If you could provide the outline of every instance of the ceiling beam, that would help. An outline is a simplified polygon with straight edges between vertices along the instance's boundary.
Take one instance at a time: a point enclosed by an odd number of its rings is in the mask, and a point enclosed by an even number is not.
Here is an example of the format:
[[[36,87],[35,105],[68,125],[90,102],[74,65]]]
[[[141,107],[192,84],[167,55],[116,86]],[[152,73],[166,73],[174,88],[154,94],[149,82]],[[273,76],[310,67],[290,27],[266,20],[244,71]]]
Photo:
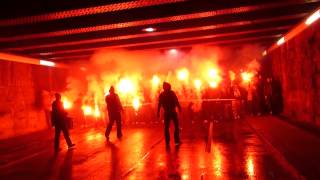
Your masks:
[[[234,36],[243,36],[256,35],[256,33],[269,33],[273,31],[275,31],[275,29],[271,28],[266,28],[268,29],[251,30],[238,32],[219,34],[207,35],[208,36],[192,37],[176,39],[164,40],[147,42],[137,43],[127,44],[112,46],[104,47],[100,47],[84,48],[82,49],[80,48],[68,50],[62,50],[49,52],[45,52],[44,56],[49,55],[47,56],[55,57],[55,55],[69,53],[76,53],[86,51],[93,51],[106,48],[112,48],[110,49],[121,48],[128,48],[138,46],[149,45],[153,45],[163,43],[173,43],[189,41],[196,41],[209,39],[213,41],[214,39],[221,38],[230,38],[232,39],[236,37]],[[282,27],[278,27],[276,30],[280,30],[287,29],[289,27],[286,26]],[[38,53],[33,53],[29,55],[40,55],[44,52],[36,52]]]
[[[269,32],[283,30],[281,31],[287,30],[292,26],[281,26],[279,27],[274,27],[258,29],[248,30],[226,33],[214,34],[210,35],[200,36],[196,34],[192,37],[179,38],[163,40],[157,40],[145,42],[141,42],[135,43],[136,42],[130,43],[128,42],[124,44],[116,45],[106,45],[102,44],[99,46],[91,48],[82,48],[78,47],[77,49],[72,49],[73,48],[71,45],[71,49],[68,50],[61,50],[46,52],[40,52],[36,50],[30,51],[25,52],[25,53],[29,53],[33,52],[33,54],[32,55],[44,53],[55,54],[63,53],[68,52],[79,52],[85,50],[90,49],[94,50],[102,48],[126,48],[135,46],[146,45],[150,45],[160,43],[172,43],[180,41],[193,40],[197,40],[226,37],[240,35],[250,34],[262,32]],[[92,46],[94,45],[89,45]]]
[[[143,38],[148,37],[165,35],[172,34],[178,34],[190,32],[209,30],[210,30],[235,27],[246,26],[250,25],[266,23],[283,21],[288,20],[300,18],[305,16],[306,14],[305,13],[301,13],[301,14],[281,16],[280,17],[276,17],[260,19],[248,21],[240,21],[228,23],[211,25],[196,27],[187,28],[183,28],[172,30],[155,32],[151,33],[145,33],[125,35],[110,37],[91,39],[75,41],[72,41],[56,43],[37,45],[33,45],[25,46],[21,45],[18,47],[4,48],[3,51],[22,51],[35,49],[46,48],[62,47],[93,43],[104,42],[116,41],[137,38]]]
[[[236,14],[261,10],[271,10],[274,8],[278,8],[285,7],[291,5],[308,4],[306,3],[318,2],[316,1],[287,1],[285,2],[269,3],[257,5],[249,6],[244,6],[232,8],[202,12],[187,14],[159,18],[139,20],[135,21],[128,22],[124,22],[94,26],[64,30],[63,30],[33,34],[19,35],[7,37],[0,37],[0,42],[12,42],[22,40],[28,40],[33,39],[55,37],[92,32],[102,31],[106,30],[126,28],[130,27],[145,26],[155,24],[171,22],[176,22],[180,21],[196,19],[212,17],[217,16],[232,14]]]
[[[0,27],[21,25],[37,23],[70,18],[99,14],[118,11],[145,7],[165,4],[181,2],[185,1],[187,0],[152,0],[154,1],[146,0],[141,0],[137,1],[134,1],[118,3],[99,6],[84,8],[77,9],[64,11],[50,13],[38,15],[23,17],[8,19],[0,20]]]
[[[264,44],[264,43],[268,42],[268,44],[272,44],[273,41],[281,36],[280,34],[276,34],[274,35],[270,35],[255,37],[238,38],[238,39],[223,40],[207,42],[197,41],[185,43],[186,42],[181,41],[179,45],[158,44],[152,45],[154,46],[147,45],[137,46],[129,48],[125,48],[125,49],[132,50],[136,50],[153,49],[158,50],[174,48],[178,48],[189,47],[195,45],[226,45],[233,44],[231,45],[246,43],[260,43]],[[62,62],[64,58],[68,58],[76,60],[78,56],[78,59],[84,59],[84,58],[88,59],[93,55],[95,51],[88,49],[90,50],[86,50],[79,52],[69,52],[62,54],[53,54],[46,56],[48,57],[42,57],[45,59],[49,59],[54,61],[58,60]]]

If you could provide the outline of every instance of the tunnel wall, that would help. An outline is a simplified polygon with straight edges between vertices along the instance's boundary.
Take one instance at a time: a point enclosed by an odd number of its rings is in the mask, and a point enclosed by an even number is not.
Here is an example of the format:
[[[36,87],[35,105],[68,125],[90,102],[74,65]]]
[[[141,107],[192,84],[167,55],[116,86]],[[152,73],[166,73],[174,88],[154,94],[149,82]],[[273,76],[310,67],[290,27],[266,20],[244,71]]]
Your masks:
[[[24,135],[33,132],[43,130],[49,128],[49,114],[50,105],[53,94],[53,92],[63,90],[65,86],[67,70],[34,65],[5,61],[0,60],[0,139],[4,139],[21,135]]]
[[[305,123],[320,126],[320,107],[319,109],[320,101],[320,23],[317,22],[292,39],[283,44],[268,55],[268,60],[271,60],[272,66],[272,75],[281,82],[283,99],[283,115],[291,120]]]

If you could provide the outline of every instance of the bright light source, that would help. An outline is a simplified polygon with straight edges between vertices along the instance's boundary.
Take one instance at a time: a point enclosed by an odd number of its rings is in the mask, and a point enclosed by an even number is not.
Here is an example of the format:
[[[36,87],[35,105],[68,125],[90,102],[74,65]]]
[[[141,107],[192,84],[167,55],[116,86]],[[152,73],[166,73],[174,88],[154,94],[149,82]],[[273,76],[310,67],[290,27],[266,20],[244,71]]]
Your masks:
[[[241,75],[243,82],[246,83],[251,82],[251,81],[253,77],[253,73],[246,72],[242,72]]]
[[[217,78],[218,74],[217,70],[215,69],[209,69],[208,74],[210,78]]]
[[[316,20],[320,18],[320,10],[317,10],[316,12],[309,16],[307,20],[305,22],[306,25],[309,25],[316,21]]]
[[[132,103],[133,107],[136,111],[138,110],[141,104],[140,105],[140,101],[138,97],[134,98]]]
[[[95,106],[94,115],[96,117],[100,117],[101,115],[101,113],[97,105]]]
[[[277,42],[278,47],[279,46],[285,42],[285,38],[284,37],[280,38]]]
[[[177,78],[182,81],[184,81],[188,80],[189,75],[189,71],[185,68],[178,70],[177,74]]]
[[[106,96],[110,94],[108,90],[107,92],[105,89],[104,94],[104,96]]]
[[[118,84],[118,89],[121,94],[125,95],[129,93],[133,93],[134,91],[134,85],[131,80],[123,78],[123,80],[122,78]]]
[[[172,55],[176,55],[178,52],[178,50],[176,49],[171,49],[167,52]]]
[[[87,68],[85,67],[81,67],[80,70],[83,71],[87,71]]]
[[[55,66],[55,63],[50,61],[42,60],[41,59],[39,63],[41,64],[39,65],[50,66],[52,67]]]
[[[194,85],[197,90],[200,90],[202,83],[200,79],[196,79],[195,81],[194,79]]]
[[[262,54],[264,56],[268,55],[267,54],[267,51],[265,49]]]
[[[157,75],[153,75],[152,80],[152,84],[155,88],[156,87],[160,84],[160,79]]]
[[[89,106],[83,106],[82,108],[84,115],[87,115],[85,116],[90,115],[92,114],[92,108]]]
[[[65,97],[63,97],[62,100],[64,109],[70,109],[72,107],[72,103]]]
[[[214,81],[210,81],[212,82],[209,82],[209,86],[212,88],[217,88],[218,86],[218,82]]]
[[[143,31],[148,32],[152,32],[156,31],[156,29],[151,27],[150,27],[143,29]]]

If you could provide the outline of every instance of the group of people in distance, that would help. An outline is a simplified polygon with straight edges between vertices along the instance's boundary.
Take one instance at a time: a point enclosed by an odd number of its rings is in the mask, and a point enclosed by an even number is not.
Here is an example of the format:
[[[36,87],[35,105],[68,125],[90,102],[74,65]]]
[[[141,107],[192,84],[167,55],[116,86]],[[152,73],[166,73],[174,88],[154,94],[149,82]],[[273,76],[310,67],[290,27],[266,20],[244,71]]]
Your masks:
[[[167,82],[163,82],[163,91],[160,93],[158,102],[157,115],[158,119],[160,116],[160,111],[162,107],[164,114],[164,132],[166,145],[169,146],[170,142],[170,136],[169,129],[171,120],[173,121],[175,128],[174,133],[174,137],[175,145],[179,145],[181,144],[179,132],[179,126],[178,115],[176,111],[176,107],[181,113],[181,107],[177,97],[175,93],[171,89],[171,85]],[[55,127],[54,146],[55,153],[56,152],[60,151],[59,144],[60,135],[61,131],[62,131],[67,144],[69,149],[74,148],[75,144],[73,144],[70,138],[68,128],[68,118],[67,113],[64,109],[60,94],[56,92],[55,96],[55,100],[52,104],[52,111],[51,116],[52,126]],[[123,110],[119,96],[115,93],[115,89],[112,85],[109,90],[109,94],[105,97],[105,101],[107,105],[109,120],[105,133],[106,140],[109,141],[109,136],[114,122],[116,122],[117,130],[117,136],[120,140],[123,136],[122,131],[121,118],[121,114]]]

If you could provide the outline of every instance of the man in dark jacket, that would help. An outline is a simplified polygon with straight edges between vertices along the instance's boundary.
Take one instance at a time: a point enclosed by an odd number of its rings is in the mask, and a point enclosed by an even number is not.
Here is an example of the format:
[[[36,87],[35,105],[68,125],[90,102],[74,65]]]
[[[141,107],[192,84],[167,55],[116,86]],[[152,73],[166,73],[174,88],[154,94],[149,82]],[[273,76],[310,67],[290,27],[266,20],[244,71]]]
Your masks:
[[[112,85],[109,90],[109,95],[107,95],[105,99],[107,106],[108,114],[109,118],[109,122],[106,129],[105,135],[108,141],[109,139],[109,135],[111,130],[114,123],[114,121],[116,121],[117,131],[117,137],[120,139],[122,137],[121,120],[121,113],[123,110],[119,97],[115,92],[114,88]]]
[[[177,107],[180,113],[181,111],[181,107],[179,103],[178,99],[175,93],[171,90],[171,86],[169,83],[165,82],[163,84],[163,89],[164,91],[160,93],[158,103],[157,116],[159,119],[160,115],[160,111],[161,107],[163,108],[164,112],[164,123],[165,137],[166,145],[169,146],[170,136],[169,130],[170,120],[172,119],[174,123],[175,128],[174,132],[174,136],[175,144],[178,145],[182,142],[180,142],[179,129],[179,124],[176,110],[174,109]]]
[[[61,95],[58,93],[56,93],[55,96],[56,100],[52,103],[52,112],[51,116],[52,124],[55,128],[55,134],[54,147],[55,151],[59,151],[60,150],[59,145],[60,134],[61,132],[62,131],[67,144],[69,149],[74,147],[76,145],[72,143],[70,138],[69,135],[67,124],[67,112],[64,110],[63,105],[61,99]]]

